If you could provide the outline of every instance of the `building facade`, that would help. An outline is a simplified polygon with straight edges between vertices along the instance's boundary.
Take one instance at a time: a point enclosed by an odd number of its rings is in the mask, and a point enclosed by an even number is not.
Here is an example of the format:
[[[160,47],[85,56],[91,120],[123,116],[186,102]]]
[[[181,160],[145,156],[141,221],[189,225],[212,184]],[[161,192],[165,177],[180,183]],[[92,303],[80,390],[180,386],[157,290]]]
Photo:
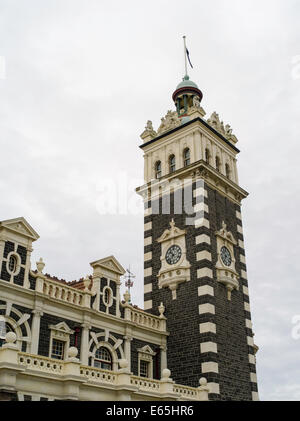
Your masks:
[[[176,111],[168,111],[156,133],[149,120],[142,135],[145,164],[145,184],[137,189],[145,203],[144,238],[144,310],[131,304],[128,291],[122,298],[120,294],[121,277],[126,272],[113,255],[91,263],[91,274],[77,281],[67,282],[45,273],[45,264],[41,258],[33,271],[31,261],[32,243],[40,237],[23,217],[0,222],[0,400],[248,400],[258,400],[255,360],[256,347],[253,340],[241,213],[241,201],[248,195],[238,184],[236,157],[239,151],[236,146],[237,140],[229,126],[224,126],[215,112],[207,121],[201,104],[202,92],[186,75],[173,94]]]

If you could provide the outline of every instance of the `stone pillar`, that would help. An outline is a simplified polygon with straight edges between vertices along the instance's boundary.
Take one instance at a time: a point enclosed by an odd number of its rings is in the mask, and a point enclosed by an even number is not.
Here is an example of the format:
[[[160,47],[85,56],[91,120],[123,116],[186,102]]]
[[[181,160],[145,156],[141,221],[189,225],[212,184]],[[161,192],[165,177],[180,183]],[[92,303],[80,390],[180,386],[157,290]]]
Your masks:
[[[161,372],[161,377],[163,374],[163,370],[167,368],[167,348],[164,344],[164,346],[160,346],[160,350],[161,350],[160,354]]]
[[[29,274],[30,269],[31,265],[31,254],[33,250],[31,247],[27,247],[26,263],[25,266],[24,284],[24,288],[30,289]]]
[[[34,314],[32,322],[32,329],[31,345],[30,350],[31,354],[38,354],[39,337],[40,333],[40,319],[43,314],[43,312],[39,309],[35,309],[32,313]]]
[[[88,348],[89,340],[89,331],[91,327],[92,326],[88,323],[84,323],[80,326],[82,327],[81,340],[81,346],[80,355],[81,363],[84,365],[88,365],[89,351],[89,346]]]
[[[120,317],[120,283],[117,283],[116,300],[116,316],[119,317]]]
[[[124,348],[125,358],[127,360],[128,364],[128,370],[131,371],[131,342],[133,338],[131,336],[127,335],[128,336],[124,336],[124,340],[125,340],[124,344]]]
[[[208,395],[209,391],[209,387],[208,387],[206,378],[201,378],[199,381],[200,386],[198,388],[198,400],[201,401],[207,401],[209,400]]]
[[[2,234],[0,237],[0,272],[1,274],[2,266],[3,259],[5,244],[5,239]]]

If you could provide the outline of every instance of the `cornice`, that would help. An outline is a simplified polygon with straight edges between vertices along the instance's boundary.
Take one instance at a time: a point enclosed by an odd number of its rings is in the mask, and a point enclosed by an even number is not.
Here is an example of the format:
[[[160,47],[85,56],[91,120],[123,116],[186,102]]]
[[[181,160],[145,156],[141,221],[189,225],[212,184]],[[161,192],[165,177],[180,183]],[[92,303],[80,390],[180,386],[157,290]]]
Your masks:
[[[158,136],[151,140],[139,146],[142,150],[143,149],[147,146],[152,144],[161,139],[179,131],[180,130],[198,121],[202,124],[208,129],[216,136],[226,143],[227,145],[237,153],[241,151],[237,148],[230,142],[220,133],[217,131],[212,127],[204,120],[199,117],[196,118],[173,129],[162,134],[162,135]]]

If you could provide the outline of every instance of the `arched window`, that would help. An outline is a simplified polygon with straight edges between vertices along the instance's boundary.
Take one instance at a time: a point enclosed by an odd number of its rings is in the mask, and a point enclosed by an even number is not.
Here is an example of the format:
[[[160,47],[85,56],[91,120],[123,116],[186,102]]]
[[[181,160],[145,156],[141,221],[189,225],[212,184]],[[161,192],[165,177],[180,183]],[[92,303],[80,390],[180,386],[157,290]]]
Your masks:
[[[94,365],[95,367],[107,370],[112,370],[112,357],[108,349],[102,346],[103,347],[98,348],[96,351],[94,359]]]
[[[161,161],[157,161],[159,162],[156,162],[155,167],[155,178],[158,179],[161,177]]]
[[[226,173],[226,177],[230,178],[230,167],[228,163],[226,163],[225,168]]]
[[[6,334],[11,331],[14,332],[14,330],[10,324],[6,322],[3,316],[0,316],[0,346],[2,346],[5,341]]]
[[[205,151],[205,160],[208,165],[210,162],[210,154],[209,149],[206,148]]]
[[[168,172],[172,173],[175,172],[176,168],[176,163],[175,156],[173,155],[171,155],[169,159],[169,169],[170,171]]]
[[[216,156],[216,169],[219,173],[220,171],[220,160],[219,156]]]
[[[190,165],[191,162],[190,157],[190,149],[188,148],[187,147],[184,151],[183,155],[184,161],[184,165],[185,167],[189,165]]]
[[[11,255],[9,259],[8,267],[10,272],[13,273],[15,273],[17,268],[17,257],[15,255]]]

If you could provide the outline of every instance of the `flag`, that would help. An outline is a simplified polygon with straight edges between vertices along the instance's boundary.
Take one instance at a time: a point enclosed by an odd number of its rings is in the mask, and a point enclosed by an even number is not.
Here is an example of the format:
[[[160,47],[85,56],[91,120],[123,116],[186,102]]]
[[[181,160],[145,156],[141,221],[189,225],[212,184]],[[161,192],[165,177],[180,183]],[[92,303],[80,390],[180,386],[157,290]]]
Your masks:
[[[188,49],[186,47],[186,52],[189,63],[192,68],[193,68],[193,65],[192,65],[190,60],[189,53]]]

